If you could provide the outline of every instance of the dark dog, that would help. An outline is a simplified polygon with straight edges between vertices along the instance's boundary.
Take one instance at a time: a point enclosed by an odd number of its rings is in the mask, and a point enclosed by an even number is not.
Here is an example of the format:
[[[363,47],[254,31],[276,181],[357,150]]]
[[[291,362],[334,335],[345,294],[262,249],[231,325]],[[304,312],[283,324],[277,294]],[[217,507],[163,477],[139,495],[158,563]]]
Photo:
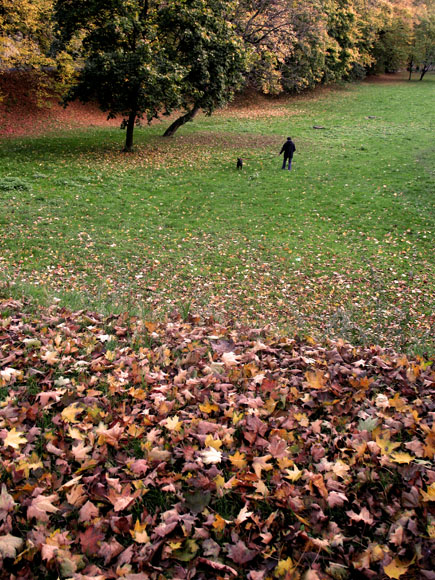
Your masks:
[[[243,169],[243,160],[242,158],[238,158],[237,160],[237,164],[236,166],[238,170],[241,169]]]

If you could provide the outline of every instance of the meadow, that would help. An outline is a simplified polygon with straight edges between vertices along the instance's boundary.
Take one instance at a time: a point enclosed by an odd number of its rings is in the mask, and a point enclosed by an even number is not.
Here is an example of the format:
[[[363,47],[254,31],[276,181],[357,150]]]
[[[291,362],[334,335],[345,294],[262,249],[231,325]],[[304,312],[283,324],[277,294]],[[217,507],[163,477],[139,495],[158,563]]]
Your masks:
[[[126,311],[151,321],[161,320],[176,309],[184,319],[190,314],[223,322],[242,322],[254,326],[270,325],[281,333],[297,333],[319,340],[342,337],[354,344],[377,344],[412,353],[433,353],[435,277],[434,272],[434,191],[433,100],[435,79],[433,75],[422,82],[394,78],[389,82],[371,82],[319,90],[299,97],[267,98],[250,95],[210,117],[201,116],[168,139],[161,137],[168,120],[136,128],[134,153],[121,153],[124,133],[112,126],[49,130],[43,135],[3,139],[0,143],[0,292],[3,297],[30,298],[33,304],[59,303],[75,310],[85,308],[108,314]],[[278,152],[289,134],[297,145],[292,172],[282,171]],[[244,170],[236,171],[236,158],[244,157]]]

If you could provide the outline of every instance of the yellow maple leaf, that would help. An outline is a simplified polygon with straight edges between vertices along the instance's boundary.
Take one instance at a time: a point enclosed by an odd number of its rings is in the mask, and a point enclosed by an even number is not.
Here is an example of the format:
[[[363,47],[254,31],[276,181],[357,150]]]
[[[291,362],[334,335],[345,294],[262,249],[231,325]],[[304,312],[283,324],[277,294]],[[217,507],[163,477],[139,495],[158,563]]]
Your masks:
[[[209,414],[213,412],[214,411],[218,411],[219,409],[218,405],[211,403],[208,401],[207,401],[204,403],[199,405],[199,409],[203,412],[207,414]]]
[[[385,437],[376,436],[376,442],[377,444],[381,449],[383,455],[390,455],[396,448],[400,447],[400,443],[396,443],[389,441],[391,440],[387,437],[383,438]]]
[[[76,416],[84,410],[78,406],[78,403],[73,403],[67,407],[62,411],[61,415],[63,420],[68,423],[75,423],[79,422]]]
[[[283,560],[279,560],[278,564],[274,570],[274,575],[275,577],[279,577],[286,576],[287,573],[290,573],[294,571],[296,567],[291,557],[286,558],[288,559]]]
[[[302,475],[303,472],[296,466],[298,465],[294,465],[292,469],[287,469],[286,472],[285,478],[288,479],[293,482],[299,480]]]
[[[144,523],[142,524],[137,520],[133,529],[134,530],[130,530],[130,533],[135,541],[138,543],[147,543],[151,540],[150,539],[146,531],[146,524]]]
[[[226,525],[226,521],[218,514],[215,515],[215,519],[213,522],[213,528],[217,531],[223,531]]]
[[[305,374],[307,384],[310,388],[317,389],[322,389],[326,386],[327,382],[327,378],[322,370],[317,369],[314,371],[307,371]]]
[[[18,470],[23,471],[27,479],[31,470],[36,470],[44,467],[42,462],[36,452],[33,452],[28,459],[21,460],[18,464]]]
[[[434,501],[435,501],[435,482],[434,482],[429,486],[428,487],[427,492],[421,490],[421,493],[423,497],[423,501],[427,502]]]
[[[68,436],[75,440],[84,441],[86,437],[78,428],[74,427],[69,427],[68,432]]]
[[[178,431],[181,429],[182,425],[182,421],[180,421],[178,416],[176,414],[174,417],[170,417],[166,419],[165,426],[168,430],[173,431]]]
[[[222,489],[225,485],[225,479],[222,475],[218,475],[214,480],[215,484],[218,491]]]
[[[243,419],[244,415],[245,414],[241,413],[234,412],[232,416],[232,421],[234,426],[235,425]]]
[[[222,445],[222,441],[219,438],[215,440],[211,434],[208,434],[205,440],[205,446],[208,447],[212,447],[218,450],[220,449]]]
[[[408,464],[415,459],[415,458],[408,453],[404,452],[395,452],[391,454],[391,460],[396,463],[403,464]]]
[[[408,566],[402,563],[397,559],[393,559],[387,566],[384,566],[384,572],[389,578],[398,579],[407,572]]]
[[[283,470],[289,467],[293,466],[294,462],[292,460],[287,457],[277,458],[277,462],[280,469]]]
[[[308,427],[309,423],[308,416],[304,413],[296,413],[295,412],[294,417],[299,423],[302,427]]]
[[[232,465],[239,469],[243,469],[246,467],[247,463],[245,457],[246,457],[244,453],[240,453],[238,450],[234,455],[228,457]]]
[[[398,392],[396,392],[395,396],[392,398],[388,399],[389,405],[399,411],[404,411],[407,407],[406,401],[402,398],[400,396]]]
[[[172,551],[180,549],[182,545],[182,542],[178,541],[174,541],[176,542],[168,542],[169,547],[170,547]]]
[[[27,443],[27,439],[23,436],[22,432],[17,431],[14,426],[8,433],[4,441],[4,447],[11,447],[15,449],[19,449],[20,445],[23,445]]]

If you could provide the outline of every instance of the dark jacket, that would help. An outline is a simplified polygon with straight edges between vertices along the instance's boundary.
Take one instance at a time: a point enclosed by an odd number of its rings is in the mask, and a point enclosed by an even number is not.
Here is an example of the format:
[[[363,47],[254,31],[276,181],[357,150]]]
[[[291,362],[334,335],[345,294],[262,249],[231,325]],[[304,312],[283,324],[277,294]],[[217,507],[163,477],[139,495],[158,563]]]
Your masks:
[[[292,158],[293,154],[296,150],[296,149],[295,145],[291,139],[288,139],[283,145],[280,154],[284,152],[284,157],[287,158]]]

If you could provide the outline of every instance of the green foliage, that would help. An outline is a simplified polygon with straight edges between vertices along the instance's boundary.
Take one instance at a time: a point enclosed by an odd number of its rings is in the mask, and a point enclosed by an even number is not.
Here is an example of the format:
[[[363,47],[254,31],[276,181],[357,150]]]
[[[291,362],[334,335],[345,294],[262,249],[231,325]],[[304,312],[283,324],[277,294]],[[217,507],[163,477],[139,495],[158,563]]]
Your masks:
[[[149,121],[165,109],[170,109],[178,103],[179,85],[181,71],[177,64],[167,57],[166,48],[158,28],[158,15],[159,3],[140,0],[125,2],[98,0],[91,2],[86,0],[74,1],[74,9],[70,0],[57,0],[56,5],[56,17],[65,47],[75,36],[82,35],[82,54],[85,62],[84,67],[78,72],[78,80],[67,97],[67,101],[78,98],[85,102],[96,98],[102,110],[107,112],[110,117],[123,116],[126,120],[127,133],[125,150],[131,150],[133,142],[133,130],[135,122],[143,117]]]
[[[27,181],[17,177],[10,176],[6,177],[0,177],[0,191],[29,191],[31,188],[31,184]]]
[[[245,65],[244,48],[228,20],[227,8],[228,3],[221,0],[194,0],[190,2],[175,2],[164,4],[159,12],[161,33],[166,39],[167,56],[171,62],[177,62],[184,72],[180,81],[180,105],[187,110],[192,104],[211,114],[216,108],[225,104],[232,96],[235,89],[241,86],[243,72]]]

